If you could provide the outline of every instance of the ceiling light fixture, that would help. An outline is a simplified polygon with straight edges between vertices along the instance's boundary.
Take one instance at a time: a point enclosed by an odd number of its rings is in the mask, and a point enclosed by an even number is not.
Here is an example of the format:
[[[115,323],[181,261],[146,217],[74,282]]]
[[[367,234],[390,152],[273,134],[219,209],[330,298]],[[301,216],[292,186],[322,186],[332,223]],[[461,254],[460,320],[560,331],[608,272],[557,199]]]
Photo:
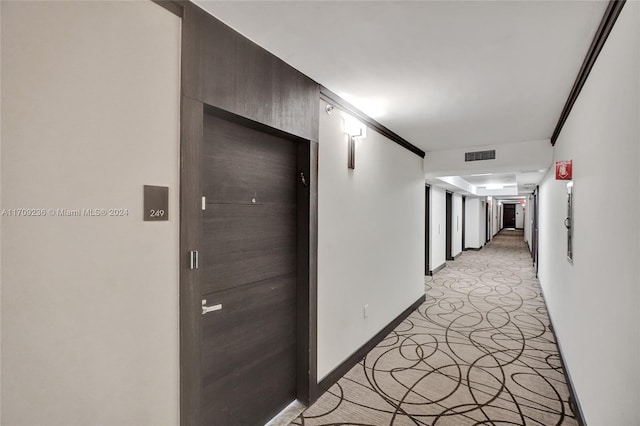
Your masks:
[[[484,187],[488,190],[500,190],[504,189],[504,185],[502,184],[489,184]]]
[[[478,174],[472,174],[471,176],[473,177],[488,176],[492,175],[492,173],[480,173]]]

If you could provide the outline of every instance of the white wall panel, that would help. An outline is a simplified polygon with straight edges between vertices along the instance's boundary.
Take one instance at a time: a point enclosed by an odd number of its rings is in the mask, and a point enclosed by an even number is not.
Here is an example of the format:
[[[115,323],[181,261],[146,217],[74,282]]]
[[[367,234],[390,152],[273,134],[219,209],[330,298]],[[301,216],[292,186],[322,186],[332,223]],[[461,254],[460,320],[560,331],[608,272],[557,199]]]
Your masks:
[[[588,425],[625,425],[640,424],[640,312],[639,258],[640,228],[638,224],[640,184],[639,168],[640,112],[640,3],[627,1],[557,141],[554,151],[555,160],[573,160],[574,192],[574,253],[573,264],[566,260],[566,232],[563,222],[566,215],[566,181],[556,181],[551,169],[540,187],[540,280],[559,341]]]
[[[430,217],[430,234],[431,238],[430,249],[430,264],[431,270],[435,270],[446,262],[446,190],[436,186],[431,186],[430,197],[430,208],[431,212]]]
[[[424,292],[425,186],[422,159],[369,128],[366,139],[357,140],[355,170],[347,169],[347,138],[344,132],[343,114],[336,109],[331,115],[325,113],[325,104],[321,103],[319,152],[318,297],[318,378],[322,379],[420,297]],[[368,305],[368,318],[364,317],[364,305]]]
[[[452,253],[454,257],[458,255],[462,252],[462,197],[460,194],[454,193],[452,197]]]

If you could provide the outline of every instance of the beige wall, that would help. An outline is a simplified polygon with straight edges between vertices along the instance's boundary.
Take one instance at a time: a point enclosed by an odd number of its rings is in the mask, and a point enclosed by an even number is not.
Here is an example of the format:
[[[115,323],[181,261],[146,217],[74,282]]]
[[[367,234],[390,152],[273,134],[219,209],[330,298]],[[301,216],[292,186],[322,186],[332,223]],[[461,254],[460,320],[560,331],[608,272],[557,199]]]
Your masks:
[[[176,425],[179,417],[178,243],[179,231],[179,95],[180,19],[150,1],[130,2],[1,2],[2,105],[1,204],[2,209],[30,208],[47,210],[47,217],[2,217],[2,295],[1,304],[2,360],[2,425]],[[142,222],[142,185],[146,184],[170,186],[170,218],[169,222]],[[125,217],[52,217],[48,209],[85,209],[128,209]]]

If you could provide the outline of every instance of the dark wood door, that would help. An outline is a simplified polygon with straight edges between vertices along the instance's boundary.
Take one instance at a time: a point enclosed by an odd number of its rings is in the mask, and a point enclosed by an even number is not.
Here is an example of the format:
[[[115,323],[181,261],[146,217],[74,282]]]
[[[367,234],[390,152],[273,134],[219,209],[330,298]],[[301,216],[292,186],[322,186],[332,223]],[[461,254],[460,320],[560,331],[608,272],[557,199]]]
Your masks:
[[[491,224],[490,220],[489,209],[489,204],[487,200],[485,203],[485,219],[484,217],[485,225],[485,244],[489,242],[490,240],[490,224]]]
[[[539,243],[538,238],[539,233],[538,232],[539,210],[539,187],[537,187],[533,194],[533,217],[534,221],[533,226],[533,261],[535,266],[536,274],[536,278],[538,275],[538,269],[539,265],[538,260],[538,247]]]
[[[453,214],[453,197],[452,193],[448,192],[446,194],[446,260],[454,260],[452,253],[452,236],[453,228],[452,224]]]
[[[516,204],[503,204],[503,228],[515,228],[516,224]]]
[[[201,315],[201,424],[206,425],[262,425],[296,398],[296,221],[297,147],[295,142],[260,132],[205,113],[202,161],[202,189],[205,196],[202,227],[201,278],[200,290],[204,308],[222,305],[220,309]]]
[[[430,251],[429,249],[430,245],[430,187],[425,185],[425,275],[430,275],[430,261],[429,263]]]
[[[462,198],[462,220],[461,218],[462,224],[462,251],[466,250],[466,198],[464,195]]]

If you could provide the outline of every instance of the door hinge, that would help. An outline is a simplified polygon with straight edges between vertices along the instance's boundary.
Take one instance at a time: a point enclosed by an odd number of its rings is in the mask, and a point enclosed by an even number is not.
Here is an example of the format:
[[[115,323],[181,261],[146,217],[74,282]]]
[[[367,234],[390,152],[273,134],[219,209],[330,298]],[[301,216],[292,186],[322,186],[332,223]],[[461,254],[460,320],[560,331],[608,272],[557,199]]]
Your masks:
[[[190,251],[190,256],[189,254],[190,260],[190,269],[194,270],[199,268],[199,253],[196,249],[196,251]]]
[[[201,204],[202,202],[201,208],[203,211],[206,210],[206,197],[204,196],[202,196],[202,199]]]

